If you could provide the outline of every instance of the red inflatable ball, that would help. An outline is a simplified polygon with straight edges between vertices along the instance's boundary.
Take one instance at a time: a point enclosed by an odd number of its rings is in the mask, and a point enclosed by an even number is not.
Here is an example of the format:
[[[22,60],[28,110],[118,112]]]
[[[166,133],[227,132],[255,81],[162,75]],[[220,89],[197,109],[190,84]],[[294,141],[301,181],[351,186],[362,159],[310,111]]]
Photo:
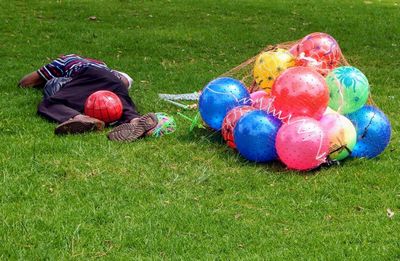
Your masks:
[[[251,111],[256,110],[257,109],[251,106],[243,105],[245,106],[239,106],[232,109],[228,112],[223,121],[222,126],[221,132],[224,139],[227,143],[228,146],[232,148],[236,148],[236,145],[234,141],[234,137],[233,132],[236,125],[240,118],[247,113]]]
[[[272,88],[271,95],[274,100],[273,103],[275,110],[275,116],[285,122],[296,116],[307,116],[319,120],[322,116],[326,109],[329,101],[329,90],[324,78],[317,72],[311,68],[305,67],[292,67],[283,72],[276,80]]]
[[[315,32],[317,33],[312,33],[304,37],[292,51],[293,52],[297,53],[297,57],[296,61],[297,65],[301,66],[305,66],[312,67],[316,69],[321,73],[325,75],[339,64],[342,54],[339,46],[336,40],[331,36],[325,33]]]
[[[123,106],[121,101],[119,97],[114,93],[110,91],[98,91],[91,94],[87,99],[85,103],[84,109],[84,113],[89,116],[104,121],[105,123],[109,123],[114,122],[120,119],[122,115],[123,110]]]

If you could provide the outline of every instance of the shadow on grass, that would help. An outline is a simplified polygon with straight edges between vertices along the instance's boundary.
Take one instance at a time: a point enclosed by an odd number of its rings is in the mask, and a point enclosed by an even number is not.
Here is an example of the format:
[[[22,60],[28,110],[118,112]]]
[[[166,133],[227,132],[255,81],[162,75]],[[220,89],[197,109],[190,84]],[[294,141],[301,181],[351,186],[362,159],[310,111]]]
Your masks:
[[[325,172],[329,169],[340,168],[347,164],[347,162],[355,161],[350,158],[337,162],[327,162],[314,169],[306,171],[303,171],[288,169],[285,164],[278,160],[266,163],[258,163],[247,160],[240,155],[236,149],[233,149],[227,146],[221,134],[215,130],[196,128],[180,136],[179,140],[184,142],[193,143],[193,142],[206,145],[215,144],[215,151],[219,151],[219,158],[228,162],[233,162],[238,164],[238,166],[245,167],[254,167],[261,170],[261,169],[265,170],[267,174],[290,175],[299,176],[305,178],[318,176],[321,172]]]
[[[191,142],[196,142],[208,144],[211,143],[221,145],[225,145],[225,142],[220,132],[207,128],[208,129],[196,128],[192,129],[194,130],[189,131],[185,134],[180,137],[181,142],[182,141]]]
[[[237,150],[232,148],[228,147],[222,136],[220,132],[210,129],[206,129],[196,128],[180,136],[179,140],[183,142],[192,143],[194,142],[205,145],[215,145],[215,151],[219,151],[219,158],[227,162],[233,162],[238,164],[238,166],[245,167],[254,167],[260,170],[262,170],[269,174],[281,174],[310,175],[310,173],[297,172],[292,170],[288,170],[284,164],[278,160],[266,163],[259,163],[250,161],[242,157]]]

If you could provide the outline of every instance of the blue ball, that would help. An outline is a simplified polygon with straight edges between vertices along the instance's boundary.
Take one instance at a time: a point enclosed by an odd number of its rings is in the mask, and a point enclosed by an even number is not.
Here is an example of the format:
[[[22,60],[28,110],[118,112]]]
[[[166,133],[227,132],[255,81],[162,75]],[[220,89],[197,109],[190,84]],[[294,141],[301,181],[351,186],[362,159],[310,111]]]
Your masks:
[[[365,105],[360,109],[352,113],[345,115],[354,125],[356,129],[357,133],[357,141],[355,146],[351,154],[352,157],[360,157],[373,158],[381,154],[388,145],[390,140],[391,134],[391,126],[389,121],[385,114],[377,108],[369,105]]]
[[[222,123],[228,111],[237,106],[244,105],[251,105],[250,95],[244,84],[235,79],[227,77],[221,77],[212,81],[205,86],[199,98],[199,111],[202,118],[208,126],[215,130],[220,130],[222,127]]]
[[[262,162],[269,162],[277,159],[277,154],[275,146],[275,141],[277,133],[281,125],[281,121],[275,117],[262,110],[256,110],[248,113],[239,119],[234,129],[234,138],[237,149],[241,155],[249,161]]]

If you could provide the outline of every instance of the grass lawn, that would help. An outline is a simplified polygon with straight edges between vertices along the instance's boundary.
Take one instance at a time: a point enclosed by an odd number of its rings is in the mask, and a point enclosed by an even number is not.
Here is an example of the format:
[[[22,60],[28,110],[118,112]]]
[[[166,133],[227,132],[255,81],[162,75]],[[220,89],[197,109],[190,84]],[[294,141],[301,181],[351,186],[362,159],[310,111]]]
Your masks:
[[[249,259],[388,260],[400,259],[400,167],[399,158],[400,62],[400,1],[322,1],[202,0],[198,1],[172,0],[160,1],[90,0],[2,0],[0,4],[0,145],[0,259],[40,260],[83,259],[101,258],[108,259]],[[286,170],[279,164],[256,164],[247,162],[223,143],[219,135],[205,130],[188,131],[190,124],[177,114],[178,108],[158,100],[157,93],[181,93],[199,91],[209,81],[256,54],[268,44],[296,40],[314,31],[327,32],[337,39],[346,58],[369,78],[374,100],[390,119],[393,128],[391,143],[384,153],[374,160],[350,159],[340,165],[302,174]],[[74,136],[56,137],[53,133],[55,125],[36,116],[36,107],[42,98],[39,90],[16,88],[18,80],[60,54],[75,53],[104,60],[110,67],[125,71],[136,78],[131,94],[141,112],[162,111],[174,115],[179,128],[173,135],[125,144],[109,142],[106,137],[107,131]],[[394,212],[393,218],[387,218],[387,208]],[[191,117],[196,112],[184,112]]]

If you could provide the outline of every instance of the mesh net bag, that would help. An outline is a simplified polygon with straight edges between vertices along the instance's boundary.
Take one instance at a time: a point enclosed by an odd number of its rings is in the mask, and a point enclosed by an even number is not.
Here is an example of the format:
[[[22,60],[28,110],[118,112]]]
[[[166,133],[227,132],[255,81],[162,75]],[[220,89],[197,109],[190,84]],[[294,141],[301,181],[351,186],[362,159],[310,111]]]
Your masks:
[[[299,40],[281,43],[267,46],[256,55],[224,73],[219,77],[230,77],[241,81],[249,91],[251,104],[254,108],[262,110],[286,123],[287,129],[280,132],[281,143],[275,142],[276,149],[280,160],[291,169],[308,170],[323,163],[331,164],[348,156],[373,158],[382,153],[389,143],[391,135],[391,129],[389,120],[377,107],[371,97],[369,83],[367,77],[353,65],[349,63],[342,53],[336,40],[324,33],[312,33]],[[219,123],[220,112],[202,101],[200,95],[199,110],[204,121],[214,130],[219,130],[210,124]],[[214,100],[223,99],[233,93],[234,89],[226,91],[222,87],[220,92],[215,91],[210,87],[220,88],[223,84],[217,84],[213,85],[204,89],[204,100],[214,106]],[[262,157],[265,152],[263,145],[257,151],[258,138],[263,136],[255,136],[251,134],[241,140],[251,147],[251,152]],[[255,116],[248,116],[254,121],[241,129],[262,128],[261,121]],[[307,126],[318,118],[320,127],[316,128]],[[329,138],[329,149],[322,149],[322,144]],[[238,151],[246,158],[253,161],[255,157],[245,156],[238,145]],[[236,103],[248,100],[237,95]],[[305,163],[305,158],[309,160],[306,167],[295,164]],[[230,105],[230,99],[225,103],[221,102],[227,109]],[[303,146],[309,141],[312,136],[315,143]],[[224,130],[224,124],[230,121],[222,121],[222,133]],[[294,139],[285,137],[299,137],[298,142]],[[259,99],[265,103],[257,106]],[[310,149],[309,153],[306,157],[305,149]],[[228,142],[234,140],[226,135]],[[329,93],[325,91],[325,83]],[[374,106],[363,106],[366,104]],[[229,116],[230,110],[225,118]],[[240,84],[241,89],[245,88]]]

